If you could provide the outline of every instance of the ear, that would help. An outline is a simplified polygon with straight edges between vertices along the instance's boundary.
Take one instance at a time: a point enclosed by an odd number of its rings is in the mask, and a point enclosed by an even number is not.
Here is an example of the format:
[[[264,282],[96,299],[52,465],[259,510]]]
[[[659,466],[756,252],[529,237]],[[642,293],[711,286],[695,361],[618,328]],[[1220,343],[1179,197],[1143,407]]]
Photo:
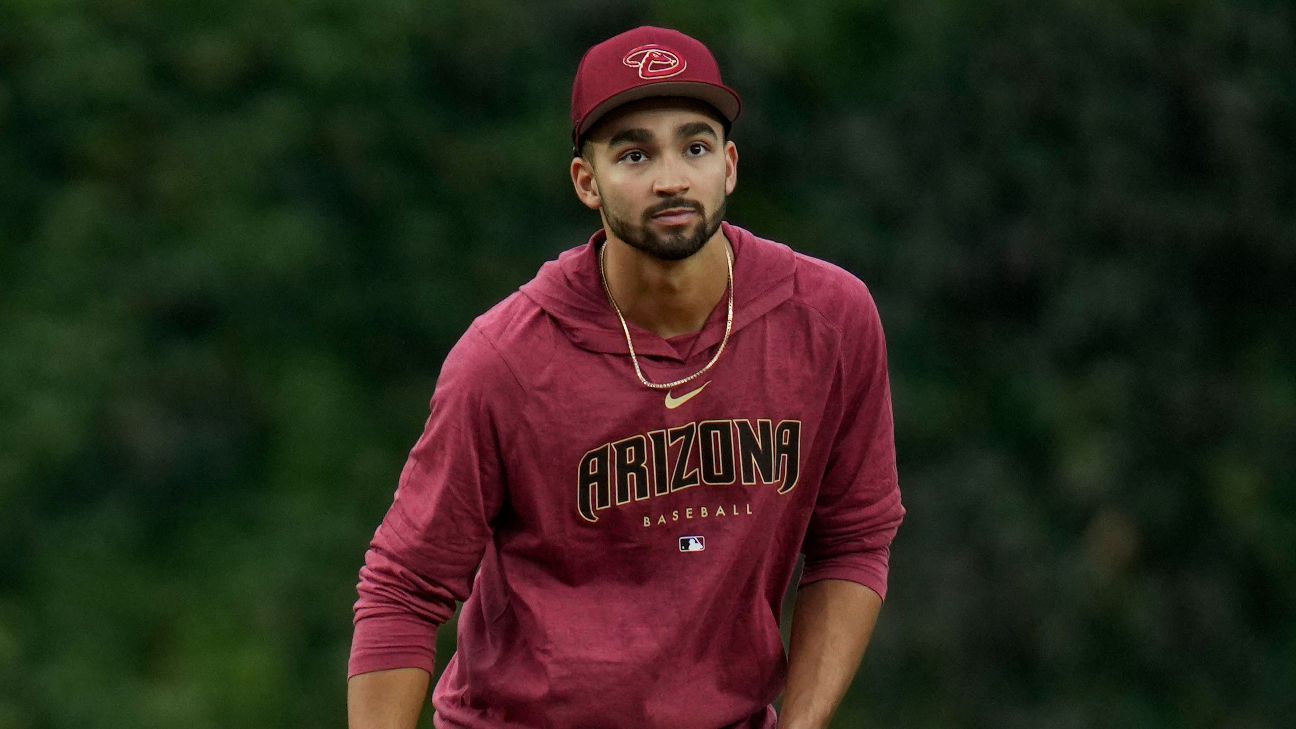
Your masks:
[[[727,141],[725,145],[724,156],[725,154],[725,185],[726,195],[732,194],[736,187],[737,177],[738,155],[736,144],[732,141]]]
[[[571,179],[577,196],[584,205],[593,210],[601,209],[601,197],[598,190],[597,181],[595,177],[592,163],[582,157],[578,156],[572,159],[570,167]]]

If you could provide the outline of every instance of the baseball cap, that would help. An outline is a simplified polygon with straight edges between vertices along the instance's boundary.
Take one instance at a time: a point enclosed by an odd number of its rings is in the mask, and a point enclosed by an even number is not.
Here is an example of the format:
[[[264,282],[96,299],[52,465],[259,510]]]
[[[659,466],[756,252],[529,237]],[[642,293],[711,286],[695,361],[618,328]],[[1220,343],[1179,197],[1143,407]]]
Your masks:
[[[673,29],[644,26],[621,33],[590,48],[580,62],[572,88],[572,136],[574,144],[579,145],[581,137],[601,118],[618,106],[649,97],[684,97],[702,101],[712,106],[731,124],[738,116],[741,108],[740,96],[722,82],[718,64],[709,49],[698,40]]]

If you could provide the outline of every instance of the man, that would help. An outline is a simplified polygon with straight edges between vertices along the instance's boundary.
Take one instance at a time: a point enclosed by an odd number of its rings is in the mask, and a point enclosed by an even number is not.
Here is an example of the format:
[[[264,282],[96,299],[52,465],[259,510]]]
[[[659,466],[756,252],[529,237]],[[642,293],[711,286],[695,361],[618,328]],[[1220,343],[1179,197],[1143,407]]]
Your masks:
[[[434,668],[434,632],[463,600],[457,649],[434,692],[435,725],[444,729],[825,728],[857,669],[885,594],[889,546],[904,514],[897,487],[884,343],[876,309],[864,285],[846,272],[723,222],[726,197],[736,188],[738,153],[727,133],[741,106],[704,45],[676,31],[640,27],[592,47],[580,64],[574,84],[572,181],[579,200],[601,215],[602,230],[542,268],[536,278],[474,322],[444,362],[424,434],[411,451],[391,509],[376,533],[361,572],[348,693],[352,729],[414,727]],[[806,555],[787,658],[778,629],[781,602],[800,552]],[[771,703],[783,693],[782,716],[777,719]]]

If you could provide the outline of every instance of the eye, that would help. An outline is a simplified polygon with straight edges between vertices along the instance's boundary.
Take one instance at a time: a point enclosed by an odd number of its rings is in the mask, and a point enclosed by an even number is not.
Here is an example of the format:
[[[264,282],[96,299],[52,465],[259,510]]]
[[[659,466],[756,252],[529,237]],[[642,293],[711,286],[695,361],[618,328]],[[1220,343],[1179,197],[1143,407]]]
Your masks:
[[[693,142],[688,145],[687,152],[690,156],[701,156],[709,151],[707,145],[701,142]]]
[[[630,150],[620,156],[619,160],[629,162],[633,164],[637,164],[646,160],[646,156],[641,150]]]

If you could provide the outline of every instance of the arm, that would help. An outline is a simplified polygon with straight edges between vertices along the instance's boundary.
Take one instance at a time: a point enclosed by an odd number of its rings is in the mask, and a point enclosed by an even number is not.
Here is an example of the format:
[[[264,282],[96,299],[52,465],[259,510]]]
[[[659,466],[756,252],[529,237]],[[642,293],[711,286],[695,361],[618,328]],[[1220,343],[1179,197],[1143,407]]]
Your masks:
[[[800,588],[796,599],[789,656],[789,675],[778,729],[825,729],[854,677],[870,638],[883,601],[874,591],[853,582],[838,580],[824,580]]]
[[[825,418],[836,423],[834,440],[803,548],[806,559],[793,617],[788,676],[779,729],[824,729],[831,719],[854,676],[873,631],[887,588],[890,546],[904,516],[898,485],[884,337],[877,309],[861,283],[847,297],[855,305],[842,307],[842,356],[832,401],[838,407]]]
[[[352,677],[348,682],[348,692],[347,696],[349,729],[415,729],[425,699],[429,683],[429,675],[421,669],[404,668],[366,673]]]
[[[438,380],[425,430],[406,461],[392,504],[372,540],[360,573],[347,687],[349,724],[354,729],[413,729],[426,698],[431,675],[435,673],[436,630],[453,616],[456,603],[467,599],[484,552],[493,534],[492,523],[506,497],[495,412],[511,381],[503,363],[475,329],[470,329],[447,357]]]

